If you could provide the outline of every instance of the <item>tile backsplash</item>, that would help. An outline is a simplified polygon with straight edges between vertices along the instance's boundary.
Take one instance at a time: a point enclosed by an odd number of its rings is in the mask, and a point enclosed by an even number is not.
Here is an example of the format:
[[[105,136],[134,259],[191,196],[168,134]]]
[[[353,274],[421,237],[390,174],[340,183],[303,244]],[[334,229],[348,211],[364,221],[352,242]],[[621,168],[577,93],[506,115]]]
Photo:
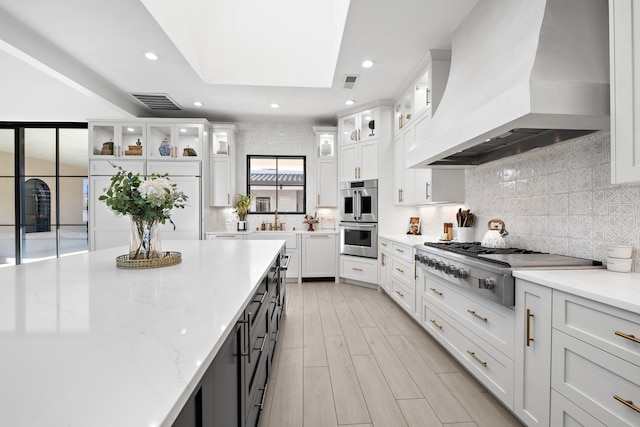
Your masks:
[[[611,185],[610,132],[598,132],[587,136],[471,168],[466,171],[466,197],[464,208],[469,209],[479,217],[475,230],[475,239],[480,241],[486,230],[486,223],[493,218],[503,219],[509,232],[508,240],[511,246],[558,254],[605,261],[607,244],[629,244],[633,246],[634,270],[640,272],[640,185]],[[420,208],[423,223],[434,223],[437,227],[436,235],[441,232],[442,222],[455,222],[455,213],[459,206]]]

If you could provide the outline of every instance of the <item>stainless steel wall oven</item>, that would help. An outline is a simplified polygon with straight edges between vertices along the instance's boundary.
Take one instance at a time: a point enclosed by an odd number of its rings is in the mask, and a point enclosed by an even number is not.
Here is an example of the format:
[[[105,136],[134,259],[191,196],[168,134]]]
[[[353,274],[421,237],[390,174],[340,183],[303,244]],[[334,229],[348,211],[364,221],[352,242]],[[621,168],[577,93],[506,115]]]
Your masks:
[[[377,180],[365,180],[341,183],[340,196],[341,203],[340,210],[340,254],[372,258],[377,258],[378,221],[378,191]]]

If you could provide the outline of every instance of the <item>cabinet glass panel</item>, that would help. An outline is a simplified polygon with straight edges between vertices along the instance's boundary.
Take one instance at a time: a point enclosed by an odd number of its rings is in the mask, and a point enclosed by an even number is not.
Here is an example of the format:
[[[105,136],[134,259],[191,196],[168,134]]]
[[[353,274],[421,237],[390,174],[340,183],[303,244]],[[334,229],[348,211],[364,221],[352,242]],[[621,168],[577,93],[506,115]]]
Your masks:
[[[352,143],[357,141],[357,135],[356,122],[357,116],[353,115],[354,116],[349,116],[342,119],[340,129],[341,127],[341,143],[344,144]]]
[[[175,149],[172,148],[173,144],[173,125],[169,124],[149,124],[147,137],[148,145],[148,149],[147,156],[150,158],[170,158]]]
[[[376,120],[374,111],[370,110],[366,110],[360,113],[359,112],[360,133],[360,141],[373,138],[377,137]]]
[[[201,143],[203,126],[195,124],[182,124],[177,126],[176,137],[177,157],[188,158],[200,157],[202,149]]]
[[[56,175],[56,130],[53,128],[24,128],[25,172],[26,175]]]
[[[319,136],[319,157],[335,157],[336,153],[335,140],[335,134],[327,132],[321,132]]]
[[[429,78],[429,71],[426,71],[418,81],[415,86],[414,91],[414,98],[415,114],[417,115],[422,113],[427,110],[428,107],[430,107]]]
[[[143,157],[146,142],[145,139],[145,124],[124,124],[119,126],[120,127],[121,145],[121,154],[126,157]]]
[[[400,102],[395,105],[394,110],[394,130],[395,132],[399,131],[402,127],[403,116],[402,107],[402,102]]]
[[[408,124],[412,118],[413,102],[413,97],[411,93],[407,93],[405,97],[404,98],[403,105],[403,109],[405,121],[406,122],[403,123]]]
[[[113,156],[115,152],[114,142],[115,138],[115,124],[92,124],[89,129],[90,135],[90,139],[92,143],[92,154],[95,156]]]
[[[217,156],[223,156],[228,157],[230,154],[230,140],[228,131],[212,131],[212,144],[211,151],[212,155]]]

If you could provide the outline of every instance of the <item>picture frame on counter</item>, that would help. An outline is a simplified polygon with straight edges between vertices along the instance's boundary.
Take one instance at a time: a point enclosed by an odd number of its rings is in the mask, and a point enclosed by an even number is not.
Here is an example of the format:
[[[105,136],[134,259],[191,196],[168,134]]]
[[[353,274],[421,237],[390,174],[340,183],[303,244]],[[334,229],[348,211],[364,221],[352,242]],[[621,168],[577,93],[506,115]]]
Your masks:
[[[408,226],[408,230],[406,234],[421,235],[420,230],[420,217],[410,217],[409,225]]]

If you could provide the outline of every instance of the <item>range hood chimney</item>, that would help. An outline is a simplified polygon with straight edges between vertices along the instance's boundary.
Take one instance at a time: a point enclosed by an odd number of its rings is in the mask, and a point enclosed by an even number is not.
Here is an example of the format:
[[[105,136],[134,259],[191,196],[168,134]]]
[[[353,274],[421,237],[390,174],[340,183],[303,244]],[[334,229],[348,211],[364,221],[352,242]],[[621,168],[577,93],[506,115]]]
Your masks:
[[[475,165],[600,130],[609,129],[608,0],[480,0],[456,30],[453,37],[451,70],[442,100],[422,138],[414,143],[407,157],[407,167],[430,167],[434,165]]]

